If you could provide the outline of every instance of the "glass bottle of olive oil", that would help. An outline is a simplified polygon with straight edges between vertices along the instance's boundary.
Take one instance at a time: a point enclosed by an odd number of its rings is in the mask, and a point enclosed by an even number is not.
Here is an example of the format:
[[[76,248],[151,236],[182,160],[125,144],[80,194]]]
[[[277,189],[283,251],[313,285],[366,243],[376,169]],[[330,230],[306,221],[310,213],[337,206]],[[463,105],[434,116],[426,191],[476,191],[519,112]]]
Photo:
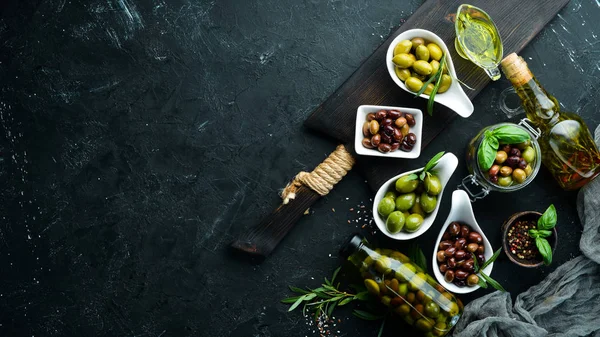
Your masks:
[[[466,4],[459,6],[456,16],[455,27],[456,36],[455,41],[455,48],[458,54],[462,57],[469,60],[484,70],[489,77],[493,80],[498,80],[501,76],[498,67],[503,55],[503,47],[500,35],[494,23],[489,15],[484,11],[479,8]]]
[[[566,190],[576,190],[600,174],[600,153],[587,126],[580,117],[572,113],[561,111],[557,100],[546,92],[532,74],[524,60],[516,54],[512,53],[503,59],[501,63],[504,74],[511,82],[522,102],[523,107],[527,116],[541,131],[541,135],[538,140],[542,154],[542,162],[551,172],[562,188]]]

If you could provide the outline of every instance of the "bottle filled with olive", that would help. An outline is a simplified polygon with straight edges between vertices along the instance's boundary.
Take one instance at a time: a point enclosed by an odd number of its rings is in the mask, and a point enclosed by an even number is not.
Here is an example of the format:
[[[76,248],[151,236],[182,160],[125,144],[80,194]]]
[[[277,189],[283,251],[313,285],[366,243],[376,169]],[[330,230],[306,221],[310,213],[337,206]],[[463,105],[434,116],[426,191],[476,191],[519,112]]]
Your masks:
[[[433,76],[435,76],[439,69],[443,54],[442,50],[437,44],[427,41],[419,37],[408,40],[402,40],[394,47],[392,59],[396,75],[405,85],[411,91],[417,93],[425,86],[423,93],[427,95],[431,94],[435,87],[433,83],[424,84]],[[441,94],[447,91],[450,87],[452,83],[452,79],[448,72],[447,67],[444,66],[439,86],[437,93]]]
[[[377,297],[382,304],[388,307],[398,316],[421,332],[423,336],[445,336],[457,322],[463,310],[462,302],[436,282],[434,278],[429,275],[406,256],[400,252],[388,249],[371,248],[363,237],[354,234],[342,248],[340,253],[358,268],[365,286],[369,292]]]

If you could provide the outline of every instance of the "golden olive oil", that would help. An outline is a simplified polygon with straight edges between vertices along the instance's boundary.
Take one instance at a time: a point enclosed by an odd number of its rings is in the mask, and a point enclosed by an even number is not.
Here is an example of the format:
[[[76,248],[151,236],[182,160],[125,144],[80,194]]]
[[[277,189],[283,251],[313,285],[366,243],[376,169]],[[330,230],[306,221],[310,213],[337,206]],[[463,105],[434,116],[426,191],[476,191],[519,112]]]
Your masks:
[[[483,10],[473,6],[464,4],[459,7],[456,18],[455,27],[456,32],[455,47],[460,56],[471,61],[485,70],[492,80],[496,80],[500,78],[500,73],[498,67],[503,55],[503,48],[501,38],[493,21]]]

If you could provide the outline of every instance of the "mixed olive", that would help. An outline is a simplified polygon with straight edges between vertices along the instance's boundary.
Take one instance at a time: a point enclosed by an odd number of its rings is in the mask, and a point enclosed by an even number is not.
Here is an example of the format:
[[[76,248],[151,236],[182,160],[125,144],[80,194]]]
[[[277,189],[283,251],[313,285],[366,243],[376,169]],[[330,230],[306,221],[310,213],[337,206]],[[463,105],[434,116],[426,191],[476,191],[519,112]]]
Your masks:
[[[494,163],[487,173],[487,179],[493,184],[505,187],[524,183],[533,172],[533,166],[536,159],[536,151],[532,146],[530,140],[514,145],[501,144],[496,154]]]
[[[474,258],[480,266],[485,262],[485,249],[482,235],[467,225],[457,222],[452,222],[447,228],[442,237],[436,256],[439,270],[444,276],[446,282],[453,283],[458,286],[474,286],[478,284],[479,278],[474,272]]]
[[[423,223],[425,217],[430,213],[434,211],[437,205],[437,196],[442,192],[442,184],[439,178],[435,175],[429,172],[422,181],[415,177],[415,175],[405,175],[397,179],[395,183],[395,189],[387,192],[378,205],[378,212],[386,221],[386,227],[389,232],[393,234],[397,233],[403,230],[410,233],[418,230]]]
[[[397,110],[380,110],[375,113],[368,113],[362,128],[363,137],[362,144],[364,147],[372,149],[377,148],[380,152],[385,153],[400,149],[407,152],[412,150],[417,140],[416,134],[410,132],[410,128],[416,124],[414,116],[409,113],[403,113]]]
[[[381,303],[389,307],[407,322],[423,332],[425,336],[444,336],[452,327],[463,308],[462,303],[440,285],[429,275],[419,267],[411,262],[409,258],[400,252],[387,249],[376,249],[369,254],[365,256],[360,269],[365,286],[369,292],[378,297]]]
[[[426,41],[422,38],[418,37],[411,40],[401,40],[394,48],[392,61],[395,65],[394,69],[397,76],[406,86],[410,91],[419,92],[422,88],[427,80],[438,72],[440,65],[440,61],[443,55],[442,49],[435,43]],[[444,93],[449,89],[452,83],[452,79],[447,73],[447,67],[444,67],[439,88],[437,93]],[[434,83],[429,83],[425,89],[424,94],[429,95],[434,89]]]

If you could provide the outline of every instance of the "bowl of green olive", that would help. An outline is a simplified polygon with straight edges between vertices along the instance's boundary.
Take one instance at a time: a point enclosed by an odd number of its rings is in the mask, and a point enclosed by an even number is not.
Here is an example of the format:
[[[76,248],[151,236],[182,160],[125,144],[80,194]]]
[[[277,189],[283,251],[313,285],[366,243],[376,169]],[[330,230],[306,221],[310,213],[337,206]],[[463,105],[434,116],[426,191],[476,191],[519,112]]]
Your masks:
[[[467,118],[474,112],[474,106],[459,84],[457,78],[451,56],[445,43],[440,37],[430,31],[422,29],[411,29],[401,33],[393,40],[388,48],[386,56],[386,63],[388,71],[393,81],[402,89],[413,94],[420,94],[419,97],[428,99],[431,93],[434,97],[434,101],[439,103],[453,110],[462,117]]]
[[[457,157],[451,153],[440,153],[431,160],[425,167],[400,174],[390,179],[380,187],[374,198],[373,215],[376,224],[381,231],[389,237],[398,240],[408,240],[418,237],[429,229],[436,218],[444,189],[459,163]]]

